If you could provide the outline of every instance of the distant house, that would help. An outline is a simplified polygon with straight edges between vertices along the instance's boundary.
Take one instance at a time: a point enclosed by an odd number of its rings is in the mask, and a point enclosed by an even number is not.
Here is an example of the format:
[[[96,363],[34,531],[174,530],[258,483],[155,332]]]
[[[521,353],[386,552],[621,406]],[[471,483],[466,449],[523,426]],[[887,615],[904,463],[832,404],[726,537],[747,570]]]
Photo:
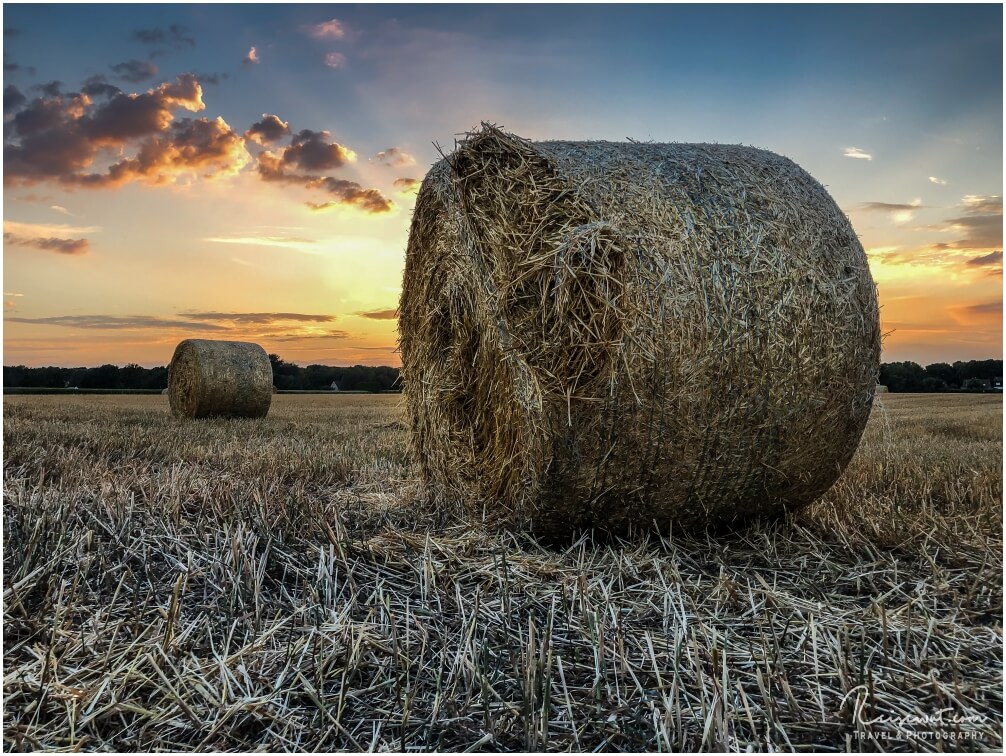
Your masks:
[[[992,391],[1001,392],[1003,391],[1003,386],[1002,377],[993,377],[990,381]]]
[[[331,391],[336,392],[340,391],[339,387],[335,381],[333,381],[329,387]]]

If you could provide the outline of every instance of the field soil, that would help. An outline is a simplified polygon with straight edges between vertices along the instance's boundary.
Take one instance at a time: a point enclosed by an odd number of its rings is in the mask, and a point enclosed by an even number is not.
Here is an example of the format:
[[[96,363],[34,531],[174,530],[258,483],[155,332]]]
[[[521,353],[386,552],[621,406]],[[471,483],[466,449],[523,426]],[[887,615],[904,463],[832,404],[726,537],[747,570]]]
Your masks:
[[[4,396],[4,750],[577,750],[797,750],[876,751],[1001,750],[1003,746],[1002,396],[889,394],[878,398],[862,445],[844,476],[818,503],[784,518],[717,533],[644,532],[620,541],[589,533],[548,546],[521,534],[490,532],[426,501],[411,469],[399,396],[276,396],[265,420],[173,420],[164,396]]]

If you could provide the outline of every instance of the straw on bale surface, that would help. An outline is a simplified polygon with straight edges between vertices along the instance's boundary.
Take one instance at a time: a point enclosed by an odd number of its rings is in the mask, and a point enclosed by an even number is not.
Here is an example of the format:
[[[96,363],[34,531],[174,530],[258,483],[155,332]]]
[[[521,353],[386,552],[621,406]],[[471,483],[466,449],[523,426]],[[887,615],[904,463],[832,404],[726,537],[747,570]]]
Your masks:
[[[272,366],[267,354],[261,346],[246,342],[189,339],[181,342],[176,348],[169,367],[169,403],[175,417],[190,418],[220,417],[257,418],[266,417],[272,400]]]
[[[876,292],[864,252],[848,220],[821,185],[792,161],[768,151],[729,145],[527,141],[485,124],[430,170],[420,189],[410,233],[400,309],[400,344],[413,450],[431,492],[443,502],[460,504],[498,524],[558,533],[590,525],[622,532],[631,526],[702,525],[779,512],[811,502],[829,488],[852,457],[870,412],[879,368],[880,336]]]

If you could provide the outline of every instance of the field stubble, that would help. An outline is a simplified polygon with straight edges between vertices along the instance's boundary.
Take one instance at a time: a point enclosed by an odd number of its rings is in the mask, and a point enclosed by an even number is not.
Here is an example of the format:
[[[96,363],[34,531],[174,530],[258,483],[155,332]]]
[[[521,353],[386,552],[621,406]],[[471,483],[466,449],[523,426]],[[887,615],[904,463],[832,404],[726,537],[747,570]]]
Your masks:
[[[863,444],[844,476],[820,502],[786,518],[720,534],[671,533],[613,541],[584,536],[550,548],[517,534],[489,534],[424,504],[410,472],[399,397],[277,397],[267,420],[182,422],[170,418],[165,397],[4,397],[4,749],[475,750],[981,750],[1002,748],[1002,397],[888,395],[875,408]]]

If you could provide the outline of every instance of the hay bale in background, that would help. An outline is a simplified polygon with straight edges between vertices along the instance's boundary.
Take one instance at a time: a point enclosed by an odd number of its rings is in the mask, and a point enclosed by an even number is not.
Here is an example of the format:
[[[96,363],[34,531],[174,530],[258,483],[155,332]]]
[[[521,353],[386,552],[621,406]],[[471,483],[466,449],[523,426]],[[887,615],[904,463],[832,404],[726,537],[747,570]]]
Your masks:
[[[885,385],[877,384],[875,388],[875,394],[889,393],[889,388]]]
[[[162,396],[163,395],[167,395],[169,392],[168,388],[166,388],[161,391]]]
[[[879,367],[880,336],[876,291],[863,249],[848,220],[820,184],[790,160],[764,150],[728,145],[527,141],[486,125],[430,170],[420,189],[410,232],[400,308],[401,356],[413,451],[432,494],[502,524],[558,534],[589,525],[622,531],[634,526],[701,525],[778,512],[811,502],[831,486],[854,454],[870,411]]]
[[[256,418],[265,417],[268,412],[272,397],[272,366],[267,354],[260,345],[245,342],[190,339],[181,342],[176,348],[169,367],[169,399],[172,412],[176,417],[187,418],[222,417]]]

